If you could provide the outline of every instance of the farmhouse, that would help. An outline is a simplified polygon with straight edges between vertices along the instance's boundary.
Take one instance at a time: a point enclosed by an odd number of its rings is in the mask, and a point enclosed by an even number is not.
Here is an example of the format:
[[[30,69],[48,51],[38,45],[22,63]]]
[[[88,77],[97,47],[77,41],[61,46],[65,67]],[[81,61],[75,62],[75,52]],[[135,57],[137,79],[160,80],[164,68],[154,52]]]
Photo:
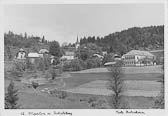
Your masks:
[[[63,61],[64,59],[67,60],[73,60],[75,57],[75,51],[65,51],[65,56],[64,54],[61,58]]]
[[[154,50],[150,51],[152,54],[156,56],[156,63],[159,64],[163,64],[164,62],[164,50],[162,49],[160,50]]]
[[[38,61],[40,57],[38,53],[29,53],[27,57],[29,61],[33,64],[34,64]]]
[[[156,56],[151,53],[147,51],[133,50],[131,50],[131,51],[123,55],[122,58],[124,62],[124,66],[140,66],[149,65],[153,65],[154,63],[155,57]]]
[[[17,54],[16,53],[16,58],[19,59],[26,59],[26,52],[21,48]]]
[[[75,58],[75,51],[79,48],[80,44],[79,40],[78,42],[78,37],[77,35],[77,40],[75,44],[75,47],[64,47],[64,49],[62,49],[66,52],[65,53],[61,58],[63,60],[74,60]]]
[[[50,52],[46,49],[41,49],[39,52],[39,56],[43,58],[44,57],[48,55],[49,53]]]

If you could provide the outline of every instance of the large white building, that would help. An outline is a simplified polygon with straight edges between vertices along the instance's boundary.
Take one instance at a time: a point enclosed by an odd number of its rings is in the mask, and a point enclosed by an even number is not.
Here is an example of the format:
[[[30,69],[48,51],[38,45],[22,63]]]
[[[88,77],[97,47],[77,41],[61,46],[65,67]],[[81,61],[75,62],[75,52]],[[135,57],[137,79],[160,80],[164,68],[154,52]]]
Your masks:
[[[75,52],[73,51],[67,51],[64,53],[66,54],[62,56],[61,59],[69,60],[73,60],[75,57]]]
[[[80,43],[78,39],[78,35],[77,38],[77,40],[75,44],[75,47],[64,47],[65,54],[60,58],[63,60],[70,60],[68,61],[74,60],[76,56],[75,55],[76,50],[77,51],[80,46]]]
[[[155,56],[151,53],[147,51],[133,50],[131,50],[131,51],[123,55],[122,58],[124,62],[124,65],[127,66],[139,66],[150,65],[154,65]]]

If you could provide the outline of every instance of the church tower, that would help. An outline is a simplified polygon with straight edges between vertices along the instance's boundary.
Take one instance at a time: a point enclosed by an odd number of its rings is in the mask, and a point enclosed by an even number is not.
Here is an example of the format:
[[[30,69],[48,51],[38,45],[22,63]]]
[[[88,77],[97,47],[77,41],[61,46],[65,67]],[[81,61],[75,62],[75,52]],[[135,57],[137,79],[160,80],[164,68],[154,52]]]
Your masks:
[[[78,35],[77,38],[77,40],[75,45],[76,49],[78,49],[80,45],[80,43],[78,39]]]

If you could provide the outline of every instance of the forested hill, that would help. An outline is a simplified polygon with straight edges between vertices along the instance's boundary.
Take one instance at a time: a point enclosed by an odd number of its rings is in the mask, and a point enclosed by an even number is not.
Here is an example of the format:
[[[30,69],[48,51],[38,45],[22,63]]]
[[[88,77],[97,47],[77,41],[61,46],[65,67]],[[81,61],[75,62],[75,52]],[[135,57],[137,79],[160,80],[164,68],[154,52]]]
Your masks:
[[[91,43],[89,42],[94,43],[99,46],[102,47],[102,50],[105,50],[109,52],[117,53],[121,55],[133,49],[149,50],[158,49],[163,49],[164,45],[164,26],[151,26],[149,27],[142,27],[144,28],[136,27],[130,28],[126,30],[124,30],[120,32],[116,32],[100,38],[101,37],[85,37],[81,38],[80,42],[81,46],[82,44]]]

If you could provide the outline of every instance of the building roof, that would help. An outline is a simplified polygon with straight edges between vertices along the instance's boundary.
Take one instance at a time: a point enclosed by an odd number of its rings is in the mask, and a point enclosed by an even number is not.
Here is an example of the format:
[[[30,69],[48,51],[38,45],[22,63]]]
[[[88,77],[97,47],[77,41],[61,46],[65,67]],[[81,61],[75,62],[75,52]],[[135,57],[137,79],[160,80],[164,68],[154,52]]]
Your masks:
[[[108,62],[104,64],[105,66],[112,65],[116,64],[116,62]]]
[[[131,50],[131,51],[123,55],[123,56],[128,55],[134,55],[145,56],[149,56],[153,57],[154,55],[151,53],[147,51],[135,50]]]
[[[65,47],[62,49],[66,52],[67,51],[71,52],[75,52],[76,50],[76,48],[74,47]]]
[[[153,50],[149,51],[152,53],[157,52],[164,52],[164,50],[162,49],[158,50]]]
[[[46,49],[41,49],[39,52],[41,54],[48,53],[50,52]]]
[[[74,56],[75,54],[75,52],[71,51],[66,51],[65,54],[65,56]]]
[[[28,57],[35,57],[33,58],[38,57],[39,57],[39,54],[37,53],[30,53],[29,52]]]
[[[93,54],[93,56],[95,56],[99,58],[103,58],[103,56],[98,54]]]

